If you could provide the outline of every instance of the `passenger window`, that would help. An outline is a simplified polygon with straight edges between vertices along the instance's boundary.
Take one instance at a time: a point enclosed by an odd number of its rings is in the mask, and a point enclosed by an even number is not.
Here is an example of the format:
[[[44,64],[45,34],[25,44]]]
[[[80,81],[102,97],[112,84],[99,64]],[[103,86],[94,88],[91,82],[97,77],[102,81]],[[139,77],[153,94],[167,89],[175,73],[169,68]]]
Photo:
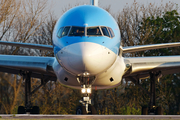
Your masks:
[[[91,36],[102,36],[101,32],[99,28],[100,27],[88,27],[87,30],[87,35],[89,36],[93,35]]]
[[[64,28],[65,27],[61,27],[58,32],[57,36],[60,38],[63,30]]]
[[[110,36],[110,35],[107,28],[105,27],[101,27],[102,31],[104,35],[105,36],[111,37]]]
[[[111,35],[111,39],[112,38],[115,36],[113,30],[110,28],[108,28],[109,31]]]
[[[65,27],[61,35],[61,37],[67,36],[69,31],[70,27]]]
[[[85,34],[84,30],[85,32],[85,28],[83,27],[72,27],[70,32],[69,35],[70,36],[84,36]]]

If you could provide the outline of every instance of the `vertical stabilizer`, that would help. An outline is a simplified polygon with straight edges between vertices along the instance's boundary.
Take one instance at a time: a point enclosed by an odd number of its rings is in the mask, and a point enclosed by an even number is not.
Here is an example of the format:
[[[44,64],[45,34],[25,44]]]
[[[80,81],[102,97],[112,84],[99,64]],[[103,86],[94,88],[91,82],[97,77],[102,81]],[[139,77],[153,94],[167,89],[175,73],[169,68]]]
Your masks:
[[[98,0],[90,0],[91,4],[91,5],[98,6]]]

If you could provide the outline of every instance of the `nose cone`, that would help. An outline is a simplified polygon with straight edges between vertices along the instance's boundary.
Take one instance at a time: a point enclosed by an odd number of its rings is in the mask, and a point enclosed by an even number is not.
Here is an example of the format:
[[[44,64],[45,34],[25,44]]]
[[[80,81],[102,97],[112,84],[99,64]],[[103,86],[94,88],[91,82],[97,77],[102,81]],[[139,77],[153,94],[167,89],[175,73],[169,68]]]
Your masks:
[[[68,71],[72,73],[77,75],[80,74],[84,74],[82,73],[87,72],[91,75],[95,75],[102,72],[106,70],[113,64],[116,59],[116,56],[112,51],[105,47],[95,43],[87,42],[82,42],[78,43],[72,44],[64,48],[60,51],[58,52],[57,57],[59,61],[60,64]]]

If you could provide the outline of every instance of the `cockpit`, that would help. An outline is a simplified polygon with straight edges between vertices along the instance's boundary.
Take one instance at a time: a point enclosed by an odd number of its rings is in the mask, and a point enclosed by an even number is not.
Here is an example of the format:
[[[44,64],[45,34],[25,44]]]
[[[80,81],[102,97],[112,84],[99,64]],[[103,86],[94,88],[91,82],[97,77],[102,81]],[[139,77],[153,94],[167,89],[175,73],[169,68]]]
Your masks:
[[[87,27],[83,27],[71,26],[67,26],[65,27],[61,27],[58,32],[57,36],[60,38],[61,38],[65,36],[98,36],[96,37],[101,36],[105,36],[111,38],[113,38],[115,36],[113,30],[109,27],[103,26]]]

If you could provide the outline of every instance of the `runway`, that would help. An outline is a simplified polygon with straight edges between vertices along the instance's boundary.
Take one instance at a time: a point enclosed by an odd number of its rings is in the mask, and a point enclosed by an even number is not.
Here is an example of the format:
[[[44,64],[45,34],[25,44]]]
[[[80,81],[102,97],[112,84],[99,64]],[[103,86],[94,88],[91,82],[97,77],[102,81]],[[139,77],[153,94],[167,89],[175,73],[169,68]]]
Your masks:
[[[180,119],[180,115],[36,115],[24,114],[8,115],[2,115],[1,113],[0,117],[5,119],[132,119],[130,120],[135,119],[172,119],[170,120],[175,119]]]

